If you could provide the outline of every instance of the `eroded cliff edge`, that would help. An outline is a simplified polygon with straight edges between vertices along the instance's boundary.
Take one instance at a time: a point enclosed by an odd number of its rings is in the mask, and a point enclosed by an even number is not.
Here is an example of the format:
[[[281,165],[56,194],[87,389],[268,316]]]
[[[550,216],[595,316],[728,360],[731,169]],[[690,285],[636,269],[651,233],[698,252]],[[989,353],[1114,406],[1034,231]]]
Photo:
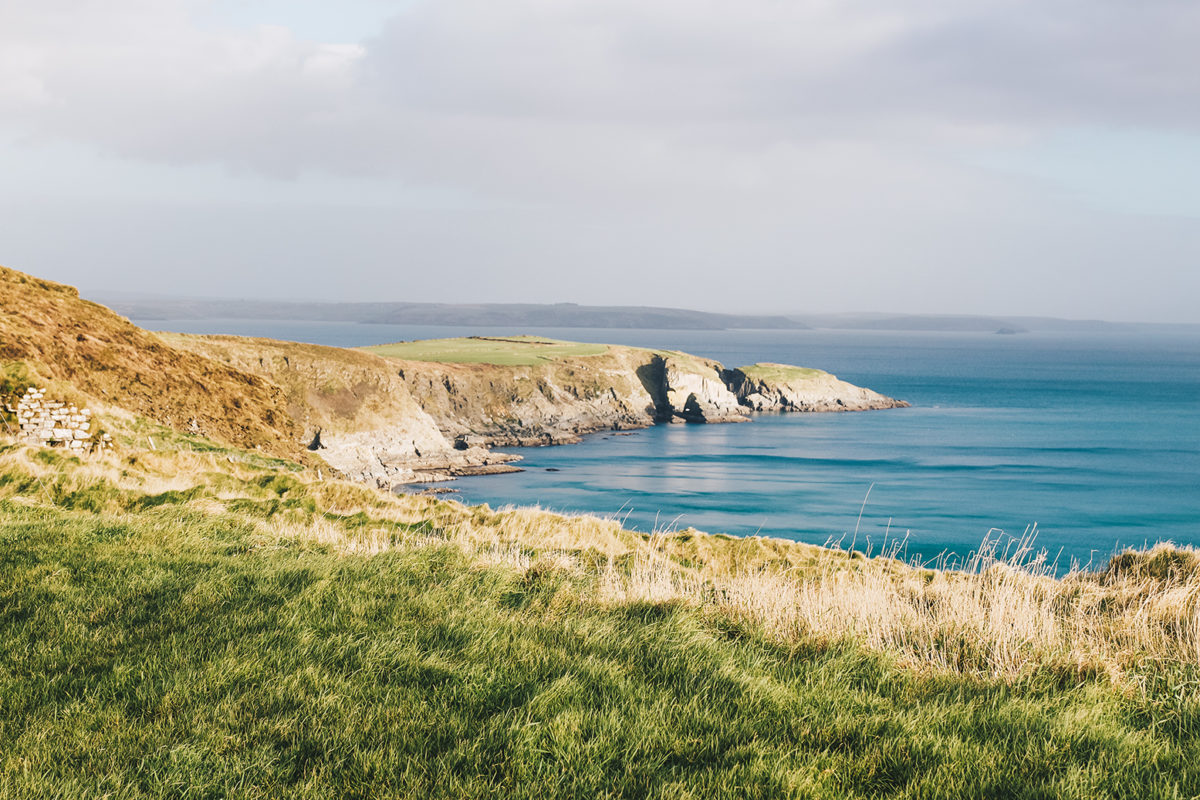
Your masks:
[[[559,355],[567,344],[533,337],[477,338],[354,350],[232,337],[174,335],[172,342],[263,378],[284,389],[291,411],[318,454],[341,473],[382,486],[443,480],[463,475],[512,470],[512,458],[491,448],[572,443],[597,431],[638,429],[665,422],[694,423],[743,422],[755,411],[841,411],[895,408],[908,404],[837,379],[828,373],[780,365],[757,365],[730,370],[715,361],[677,352],[597,344],[589,354]],[[378,353],[420,351],[427,357],[459,358],[461,343],[495,346],[499,358],[516,363],[466,363],[385,356]]]

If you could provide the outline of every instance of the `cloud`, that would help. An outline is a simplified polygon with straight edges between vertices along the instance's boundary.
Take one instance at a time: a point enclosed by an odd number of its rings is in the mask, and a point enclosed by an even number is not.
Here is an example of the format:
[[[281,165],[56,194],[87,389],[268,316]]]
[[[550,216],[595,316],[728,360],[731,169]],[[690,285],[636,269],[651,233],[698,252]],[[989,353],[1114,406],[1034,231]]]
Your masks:
[[[591,273],[679,292],[681,274],[703,286],[740,269],[777,283],[780,307],[906,307],[933,311],[1007,303],[1045,312],[1052,305],[1094,315],[1122,307],[1102,286],[1126,286],[1125,296],[1150,309],[1198,250],[1190,220],[1161,224],[1090,206],[1062,182],[998,168],[989,152],[1027,148],[1071,130],[1124,129],[1135,148],[1139,132],[1200,137],[1200,6],[1181,0],[917,0],[913,2],[802,0],[572,0],[427,0],[397,4],[375,35],[355,42],[309,40],[286,26],[221,24],[206,0],[44,0],[0,6],[0,133],[18,137],[29,151],[71,145],[142,165],[164,165],[163,183],[202,166],[227,170],[231,205],[250,176],[294,186],[303,225],[269,224],[290,238],[252,244],[254,227],[237,226],[239,243],[302,272],[317,252],[354,251],[352,270],[376,280],[398,250],[412,263],[460,272],[490,296],[576,269],[551,300],[581,299]],[[355,181],[372,182],[373,205],[391,192],[406,198],[389,232],[386,209],[356,219],[327,209],[355,205]],[[1124,262],[1152,251],[1160,281],[1129,282]],[[432,222],[410,211],[415,191],[457,210]],[[163,211],[174,234],[188,241],[187,216]],[[704,289],[678,301],[712,306]],[[1061,276],[1065,288],[1043,287],[1045,275]],[[213,206],[206,218],[229,221],[226,210]],[[1171,210],[1149,199],[1139,207]]]
[[[490,164],[500,180],[512,179],[496,161],[499,152],[536,166],[544,149],[601,149],[646,169],[638,155],[676,146],[770,157],[783,145],[838,140],[929,146],[1033,136],[1052,125],[1166,125],[1194,130],[1200,119],[1200,72],[1194,42],[1200,39],[1200,6],[1159,0],[1134,5],[1114,0],[1040,2],[927,0],[898,7],[882,0],[850,3],[701,0],[582,0],[566,4],[541,0],[442,0],[404,5],[377,36],[359,44],[300,41],[285,28],[224,29],[197,25],[198,3],[179,0],[53,1],[10,5],[0,12],[0,118],[37,136],[86,140],[127,156],[175,162],[208,161],[265,172],[385,170],[433,177],[453,163]]]

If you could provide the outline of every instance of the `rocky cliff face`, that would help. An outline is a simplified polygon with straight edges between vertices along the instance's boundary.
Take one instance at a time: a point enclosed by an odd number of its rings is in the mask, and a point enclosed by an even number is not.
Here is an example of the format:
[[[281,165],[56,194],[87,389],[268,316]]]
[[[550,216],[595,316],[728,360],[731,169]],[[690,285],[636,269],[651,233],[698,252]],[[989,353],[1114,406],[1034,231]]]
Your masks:
[[[655,357],[661,362],[662,378],[662,387],[670,420],[692,422],[732,422],[749,421],[736,395],[730,390],[722,378],[723,366],[717,362],[680,353],[665,353]]]
[[[457,450],[435,422],[413,398],[393,363],[374,355],[355,350],[241,337],[165,335],[172,343],[239,370],[260,376],[281,389],[286,397],[289,416],[297,423],[300,436],[296,444],[315,452],[334,469],[352,479],[387,487],[401,483],[448,479],[458,475],[514,469],[502,466],[515,458],[477,446]]]
[[[771,363],[763,363],[723,372],[725,381],[743,406],[753,411],[814,412],[853,411],[909,407],[908,403],[838,379],[834,375],[818,370]]]
[[[652,353],[634,348],[613,347],[601,355],[567,358],[529,366],[503,366],[487,364],[451,364],[395,360],[396,369],[415,400],[434,420],[442,432],[460,449],[476,445],[511,446],[572,443],[588,432],[646,427],[658,420],[661,372],[654,367]]]
[[[592,432],[641,428],[661,422],[703,423],[745,421],[750,411],[833,411],[899,407],[906,404],[839,380],[827,373],[780,365],[760,365],[727,371],[717,362],[676,352],[613,346],[596,355],[555,357],[527,365],[448,363],[387,358],[367,352],[236,337],[171,336],[173,343],[236,369],[262,377],[283,390],[291,416],[303,432],[304,441],[331,466],[349,477],[380,485],[447,480],[460,475],[512,470],[511,457],[490,448],[571,443]]]

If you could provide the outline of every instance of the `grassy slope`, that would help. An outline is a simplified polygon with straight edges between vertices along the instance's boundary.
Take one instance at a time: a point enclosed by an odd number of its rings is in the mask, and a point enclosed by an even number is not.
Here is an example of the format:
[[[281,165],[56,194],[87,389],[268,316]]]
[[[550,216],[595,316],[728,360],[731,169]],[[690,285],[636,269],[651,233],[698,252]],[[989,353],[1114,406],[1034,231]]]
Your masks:
[[[413,361],[484,364],[508,366],[532,366],[567,357],[604,354],[608,349],[607,345],[561,341],[529,336],[499,337],[470,337],[404,342],[367,347],[362,349],[382,356]]]
[[[283,392],[263,379],[172,346],[102,306],[80,299],[75,289],[0,267],[0,391],[23,388],[31,382],[49,386],[57,396],[101,408],[126,410],[181,431],[192,430],[229,443],[287,455],[298,451],[299,431],[288,413]]]
[[[1200,794],[1200,712],[1180,694],[1186,682],[1128,695],[1095,673],[1045,668],[1005,681],[911,668],[845,639],[769,637],[757,626],[682,602],[605,602],[592,566],[624,555],[641,540],[609,523],[522,512],[507,515],[416,498],[392,498],[350,485],[309,483],[266,462],[231,464],[222,453],[151,454],[83,463],[46,451],[0,450],[0,796],[297,797],[371,796],[658,797],[1168,797]],[[706,560],[756,543],[692,535],[690,557]],[[506,529],[526,546],[480,546]],[[725,564],[740,571],[763,567],[761,557]],[[171,459],[188,459],[190,483]],[[818,549],[793,546],[808,564]]]
[[[683,534],[650,544],[612,522],[523,511],[495,512],[315,480],[301,465],[180,432],[193,412],[211,436],[250,445],[291,434],[263,426],[263,411],[299,401],[260,379],[177,348],[59,286],[1,269],[0,359],[15,387],[36,372],[59,390],[107,397],[145,416],[120,417],[119,452],[87,460],[0,443],[0,797],[433,796],[969,796],[1160,797],[1200,795],[1196,557],[1171,551],[1149,577],[1137,557],[1123,567],[1133,578],[1063,584],[995,571],[956,580],[788,543]],[[1027,618],[1052,634],[1024,639]]]
[[[1150,797],[1199,792],[1196,740],[1150,724],[1133,707],[1098,685],[1035,680],[1017,688],[960,678],[922,678],[851,646],[781,648],[735,630],[720,630],[686,607],[601,608],[582,602],[568,577],[549,573],[528,578],[500,568],[476,569],[459,553],[444,547],[350,559],[295,546],[248,552],[252,530],[239,520],[163,509],[128,519],[9,509],[1,530],[4,578],[0,696],[0,794],[38,796],[65,794],[303,796],[357,795],[578,797],[585,796],[965,796]]]

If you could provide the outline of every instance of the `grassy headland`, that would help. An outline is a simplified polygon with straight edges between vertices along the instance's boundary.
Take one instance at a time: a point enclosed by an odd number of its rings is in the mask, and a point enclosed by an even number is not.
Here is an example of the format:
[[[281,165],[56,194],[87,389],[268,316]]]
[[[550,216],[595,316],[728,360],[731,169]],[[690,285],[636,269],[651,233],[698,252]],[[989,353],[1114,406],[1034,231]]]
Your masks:
[[[746,377],[756,381],[767,381],[783,383],[807,379],[824,374],[821,370],[774,363],[760,363],[739,368]]]
[[[481,364],[505,366],[531,366],[568,357],[604,354],[608,349],[607,345],[563,341],[530,336],[492,337],[474,336],[470,337],[402,342],[360,348],[385,357],[414,361]]]

